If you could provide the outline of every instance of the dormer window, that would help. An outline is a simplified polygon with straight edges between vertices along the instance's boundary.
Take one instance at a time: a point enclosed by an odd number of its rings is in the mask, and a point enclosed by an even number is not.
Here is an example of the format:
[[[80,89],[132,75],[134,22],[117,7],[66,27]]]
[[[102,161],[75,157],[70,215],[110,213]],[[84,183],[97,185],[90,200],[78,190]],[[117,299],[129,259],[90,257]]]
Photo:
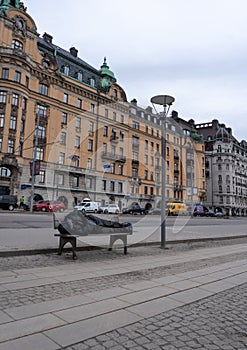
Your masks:
[[[83,74],[80,70],[77,74],[77,77],[78,81],[82,82],[83,76]]]
[[[91,77],[89,80],[89,82],[91,87],[95,87],[95,78]]]
[[[67,65],[65,65],[61,67],[61,72],[68,76],[69,74],[69,66]]]

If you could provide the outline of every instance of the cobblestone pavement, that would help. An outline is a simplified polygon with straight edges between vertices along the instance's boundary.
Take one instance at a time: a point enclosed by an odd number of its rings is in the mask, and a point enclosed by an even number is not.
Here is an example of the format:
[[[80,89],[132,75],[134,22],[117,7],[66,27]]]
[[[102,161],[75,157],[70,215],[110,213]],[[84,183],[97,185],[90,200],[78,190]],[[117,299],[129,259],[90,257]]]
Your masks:
[[[54,300],[62,297],[78,295],[95,291],[102,290],[141,280],[148,280],[152,278],[158,278],[187,271],[195,270],[206,267],[213,266],[245,257],[244,253],[235,254],[208,259],[201,259],[196,262],[176,263],[171,265],[106,276],[100,277],[88,278],[81,280],[57,283],[15,290],[5,291],[0,291],[0,310],[11,307],[15,307],[38,303],[44,301]],[[61,264],[79,264],[83,261],[99,261],[107,259],[111,260],[128,259],[131,255],[135,256],[156,256],[161,254],[174,255],[179,252],[194,249],[219,246],[246,242],[246,239],[235,239],[228,241],[195,243],[191,244],[179,244],[170,249],[166,250],[161,249],[156,246],[130,248],[128,256],[125,255],[120,251],[107,252],[106,250],[83,251],[78,253],[78,260],[75,261],[71,259],[71,254],[65,255],[61,257],[54,254],[12,257],[8,258],[0,258],[0,265],[1,271],[14,269],[15,270],[26,268],[54,266]]]
[[[85,341],[76,345],[64,348],[67,350],[102,350],[106,349],[117,350],[123,350],[127,349],[136,350],[150,349],[179,350],[247,350],[247,283],[239,286],[215,295],[173,310],[144,320]]]
[[[247,283],[241,285],[201,300],[146,319],[87,340],[83,342],[63,349],[70,350],[81,350],[85,349],[100,350],[108,349],[115,350],[134,349],[132,350],[151,349],[180,350],[247,350]],[[46,285],[0,292],[0,310],[52,300],[68,296],[81,295],[93,291],[102,290],[141,280],[147,280],[199,269],[245,258],[244,252],[207,259],[201,259],[193,262],[177,263],[171,265],[99,277],[87,278],[80,281],[55,283]],[[72,261],[70,253],[59,256],[54,254],[8,257],[0,258],[0,267],[2,271],[54,266],[61,264],[83,264],[83,262],[98,261],[123,261],[138,256],[158,256],[162,254],[172,256],[185,251],[226,245],[246,243],[247,238],[211,242],[205,242],[172,245],[167,251],[155,246],[131,247],[126,257],[121,250],[109,252],[105,250],[82,251],[78,253],[78,260]]]

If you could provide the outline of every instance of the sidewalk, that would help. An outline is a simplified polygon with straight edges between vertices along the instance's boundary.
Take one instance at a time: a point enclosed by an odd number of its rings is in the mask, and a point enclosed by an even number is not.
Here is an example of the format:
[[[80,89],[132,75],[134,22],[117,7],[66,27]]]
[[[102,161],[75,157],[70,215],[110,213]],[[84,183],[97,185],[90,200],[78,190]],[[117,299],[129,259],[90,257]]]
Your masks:
[[[171,249],[165,250],[152,246],[137,248],[130,248],[127,257],[121,251],[109,252],[105,251],[79,252],[78,261],[72,261],[71,257],[52,255],[49,262],[42,262],[42,257],[15,257],[1,260],[2,264],[0,275],[0,350],[46,350],[65,349],[69,350],[90,349],[135,349],[187,349],[247,349],[246,303],[244,299],[246,295],[247,269],[246,243],[196,249],[182,250]]]

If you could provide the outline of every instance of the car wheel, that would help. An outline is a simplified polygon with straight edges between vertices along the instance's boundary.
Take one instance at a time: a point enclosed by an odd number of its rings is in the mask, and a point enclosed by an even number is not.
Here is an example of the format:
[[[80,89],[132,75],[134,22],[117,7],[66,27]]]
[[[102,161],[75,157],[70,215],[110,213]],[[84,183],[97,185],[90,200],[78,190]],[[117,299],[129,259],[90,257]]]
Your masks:
[[[84,215],[85,213],[85,209],[82,209],[81,211]]]
[[[61,213],[64,212],[64,208],[60,208],[60,210],[59,210]]]
[[[14,206],[13,205],[9,205],[9,210],[12,211],[14,210]]]
[[[117,210],[116,209],[115,214],[119,214],[119,210]]]
[[[44,207],[42,207],[41,210],[42,212],[46,212],[46,208]]]
[[[108,210],[106,210],[105,209],[104,214],[108,214]]]

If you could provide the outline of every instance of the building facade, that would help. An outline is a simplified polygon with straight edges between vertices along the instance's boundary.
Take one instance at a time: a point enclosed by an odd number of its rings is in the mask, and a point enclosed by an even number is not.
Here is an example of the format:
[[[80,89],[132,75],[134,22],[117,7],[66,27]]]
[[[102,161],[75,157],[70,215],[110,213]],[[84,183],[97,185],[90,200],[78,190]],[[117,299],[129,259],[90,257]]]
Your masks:
[[[247,152],[247,145],[246,141],[239,142],[232,134],[232,129],[219,122],[219,121],[215,119],[210,122],[198,124],[195,125],[196,130],[204,137],[206,150],[206,180],[207,192],[205,200],[205,204],[212,208],[216,208],[226,214],[232,215],[247,216],[247,162],[246,158]]]
[[[0,6],[0,102],[0,194],[11,194],[24,197],[27,202],[33,194],[34,200],[49,199],[62,200],[69,208],[86,198],[106,204],[112,202],[117,203],[121,209],[132,202],[138,202],[148,208],[159,206],[161,194],[161,129],[159,117],[149,109],[140,109],[135,101],[128,103],[125,91],[117,82],[105,59],[98,70],[78,57],[78,50],[74,47],[66,50],[54,44],[52,36],[46,32],[40,37],[35,23],[20,0],[3,0]],[[203,165],[203,146],[192,138],[189,132],[185,135],[183,128],[177,126],[173,117],[167,123],[167,198],[187,201],[190,196],[194,202],[202,199],[204,191],[202,177]]]

